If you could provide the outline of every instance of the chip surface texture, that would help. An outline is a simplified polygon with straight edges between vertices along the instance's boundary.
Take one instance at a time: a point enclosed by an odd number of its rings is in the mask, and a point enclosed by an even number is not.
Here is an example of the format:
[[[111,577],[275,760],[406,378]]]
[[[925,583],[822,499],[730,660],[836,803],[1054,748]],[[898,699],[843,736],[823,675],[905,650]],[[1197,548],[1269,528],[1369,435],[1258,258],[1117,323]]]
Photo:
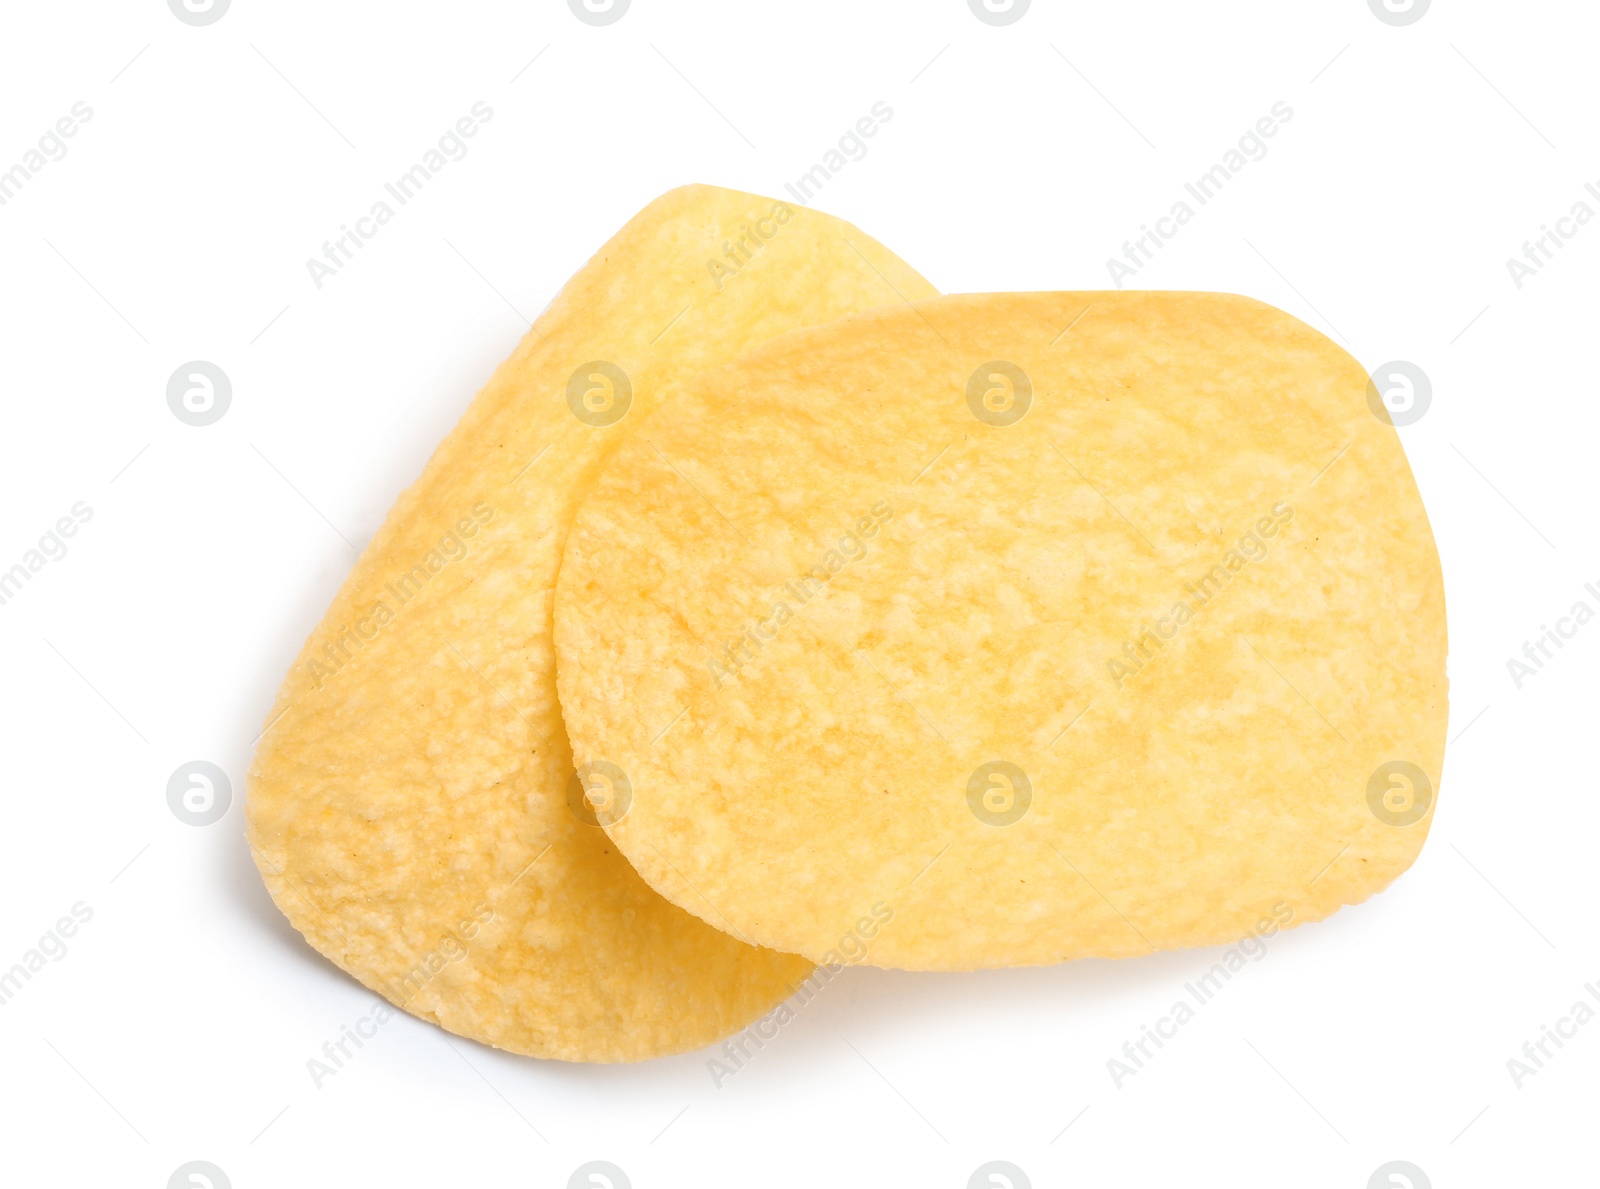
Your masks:
[[[555,607],[560,696],[577,759],[626,772],[633,805],[606,829],[649,883],[679,905],[761,944],[823,960],[876,920],[865,962],[909,969],[966,969],[1227,943],[1264,928],[1314,921],[1383,889],[1415,860],[1433,818],[1447,715],[1445,608],[1440,567],[1426,515],[1394,427],[1372,411],[1363,368],[1316,330],[1261,302],[1222,294],[1099,292],[947,297],[865,314],[780,338],[694,381],[617,452],[581,509],[565,550]]]
[[[551,613],[560,554],[581,490],[673,384],[781,333],[876,306],[930,296],[935,290],[878,243],[835,218],[751,195],[696,185],[667,193],[635,217],[572,279],[484,388],[366,549],[286,678],[249,772],[248,837],[269,891],[293,924],[321,953],[404,1009],[462,1035],[523,1054],[586,1061],[636,1060],[702,1047],[742,1027],[784,997],[812,968],[803,958],[757,949],[663,900],[638,877],[599,824],[626,807],[627,788],[594,769],[575,774],[556,699]]]

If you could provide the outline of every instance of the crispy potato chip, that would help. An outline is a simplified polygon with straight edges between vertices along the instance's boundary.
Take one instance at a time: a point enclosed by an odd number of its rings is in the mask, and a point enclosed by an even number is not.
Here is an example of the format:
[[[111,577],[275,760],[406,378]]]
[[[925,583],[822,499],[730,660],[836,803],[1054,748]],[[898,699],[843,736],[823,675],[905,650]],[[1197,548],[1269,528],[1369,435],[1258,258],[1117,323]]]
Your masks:
[[[1323,917],[1382,889],[1413,861],[1425,839],[1441,767],[1446,719],[1445,616],[1440,570],[1428,522],[1394,428],[1369,408],[1366,374],[1331,341],[1277,309],[1225,294],[1127,293],[950,296],[788,335],[691,384],[615,455],[572,527],[558,585],[556,635],[562,708],[578,760],[627,773],[633,806],[607,829],[648,882],[676,903],[759,943],[814,958],[917,969],[964,969],[1222,943]]]
[[[701,186],[665,194],[639,214],[577,274],[489,382],[415,484],[402,495],[289,673],[250,771],[248,835],[273,899],[316,949],[394,1003],[453,1032],[521,1053],[576,1060],[627,1061],[700,1047],[750,1022],[811,969],[802,958],[760,951],[653,894],[599,827],[626,806],[627,788],[596,768],[574,773],[556,702],[550,607],[560,554],[578,497],[608,455],[680,380],[788,330],[934,291],[902,261],[846,223],[773,200]]]

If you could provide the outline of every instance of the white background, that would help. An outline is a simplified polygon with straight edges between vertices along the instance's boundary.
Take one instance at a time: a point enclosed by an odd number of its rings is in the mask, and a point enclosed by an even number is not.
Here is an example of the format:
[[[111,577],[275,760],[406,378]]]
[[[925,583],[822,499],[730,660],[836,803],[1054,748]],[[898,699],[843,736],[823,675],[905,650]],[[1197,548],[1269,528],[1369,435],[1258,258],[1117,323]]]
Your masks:
[[[1600,1022],[1589,1024],[1518,1090],[1505,1063],[1600,981],[1594,890],[1597,623],[1518,690],[1505,662],[1600,580],[1595,493],[1598,220],[1518,290],[1505,261],[1599,184],[1591,4],[1439,0],[1411,27],[1383,24],[1362,0],[1104,3],[1040,0],[1013,26],[981,24],[962,0],[639,0],[611,27],[580,24],[562,0],[420,3],[239,0],[209,28],[182,24],[161,0],[6,4],[0,41],[0,171],[82,100],[94,117],[0,212],[0,338],[5,366],[0,466],[0,570],[16,562],[79,500],[94,511],[69,546],[0,611],[0,704],[6,776],[0,844],[0,967],[10,967],[79,900],[94,917],[0,1012],[0,1183],[161,1187],[184,1161],[212,1160],[235,1186],[560,1185],[585,1160],[613,1160],[635,1185],[962,1185],[984,1160],[1012,1160],[1037,1185],[1363,1186],[1384,1161],[1412,1160],[1437,1187],[1594,1183]],[[946,977],[852,969],[720,1090],[698,1054],[632,1067],[571,1067],[502,1055],[399,1016],[319,1090],[305,1062],[371,1009],[372,997],[305,946],[267,900],[243,844],[240,794],[252,745],[285,668],[392,501],[545,302],[611,232],[660,191],[695,180],[779,195],[881,99],[895,115],[813,203],[868,229],[947,292],[1107,287],[1107,262],[1281,99],[1294,119],[1137,277],[1137,286],[1238,291],[1279,305],[1337,338],[1368,366],[1409,359],[1433,380],[1432,407],[1402,434],[1444,557],[1451,630],[1452,736],[1431,841],[1414,869],[1375,901],[1283,936],[1120,1090],[1105,1063],[1174,1003],[1215,952]],[[348,267],[317,290],[304,264],[481,99],[494,120]],[[174,768],[213,760],[233,778],[232,810],[205,829],[177,821],[164,796]],[[167,409],[167,377],[194,358],[223,367],[235,393],[222,421],[194,429]]]

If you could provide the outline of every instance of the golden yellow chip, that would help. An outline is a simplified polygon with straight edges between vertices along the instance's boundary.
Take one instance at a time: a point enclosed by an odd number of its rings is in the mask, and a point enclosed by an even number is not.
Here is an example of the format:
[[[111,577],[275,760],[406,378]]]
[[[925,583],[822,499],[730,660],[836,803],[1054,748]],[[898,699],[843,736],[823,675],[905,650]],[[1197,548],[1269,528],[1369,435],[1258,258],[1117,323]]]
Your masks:
[[[673,383],[792,329],[935,291],[872,238],[833,218],[748,194],[697,186],[672,191],[643,210],[573,278],[483,390],[417,481],[398,501],[289,673],[250,771],[248,834],[272,897],[313,946],[390,1001],[453,1032],[521,1053],[577,1060],[626,1061],[700,1047],[744,1025],[781,998],[811,968],[802,958],[759,950],[667,903],[638,878],[597,824],[625,808],[627,785],[606,785],[601,768],[575,775],[556,700],[551,614],[558,560],[580,492]]]
[[[616,454],[576,518],[557,589],[556,636],[562,709],[579,762],[627,774],[633,807],[607,830],[649,883],[674,902],[758,943],[811,957],[916,969],[962,969],[1226,942],[1323,917],[1382,889],[1414,860],[1426,835],[1442,760],[1447,698],[1445,614],[1440,571],[1427,518],[1396,434],[1357,363],[1322,335],[1276,309],[1233,295],[1128,293],[950,296],[788,335],[692,383]]]

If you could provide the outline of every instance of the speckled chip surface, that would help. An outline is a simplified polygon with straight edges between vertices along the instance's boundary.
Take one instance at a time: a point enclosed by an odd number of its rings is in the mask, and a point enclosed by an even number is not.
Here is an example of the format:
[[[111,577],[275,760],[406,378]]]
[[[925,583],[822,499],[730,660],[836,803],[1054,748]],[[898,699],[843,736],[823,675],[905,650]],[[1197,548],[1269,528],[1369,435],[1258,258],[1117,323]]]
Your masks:
[[[883,246],[838,219],[757,196],[695,185],[668,193],[643,210],[576,275],[490,380],[373,539],[289,672],[252,765],[247,800],[249,841],[270,892],[296,928],[324,955],[396,1004],[453,1032],[520,1053],[573,1060],[625,1061],[699,1048],[743,1026],[783,997],[811,968],[805,959],[756,948],[662,899],[639,878],[600,825],[626,806],[627,790],[594,771],[575,774],[556,699],[551,613],[558,561],[580,492],[675,383],[786,331],[936,292]]]
[[[1316,920],[1380,891],[1412,863],[1426,838],[1441,773],[1447,710],[1445,606],[1435,542],[1399,440],[1356,361],[1317,331],[1265,304],[1229,295],[1120,292],[947,297],[867,314],[783,337],[692,383],[619,450],[579,512],[564,557],[555,609],[560,695],[578,762],[626,774],[632,808],[606,828],[648,882],[672,901],[761,944],[819,959],[849,943],[875,965],[958,970],[1222,943]]]

